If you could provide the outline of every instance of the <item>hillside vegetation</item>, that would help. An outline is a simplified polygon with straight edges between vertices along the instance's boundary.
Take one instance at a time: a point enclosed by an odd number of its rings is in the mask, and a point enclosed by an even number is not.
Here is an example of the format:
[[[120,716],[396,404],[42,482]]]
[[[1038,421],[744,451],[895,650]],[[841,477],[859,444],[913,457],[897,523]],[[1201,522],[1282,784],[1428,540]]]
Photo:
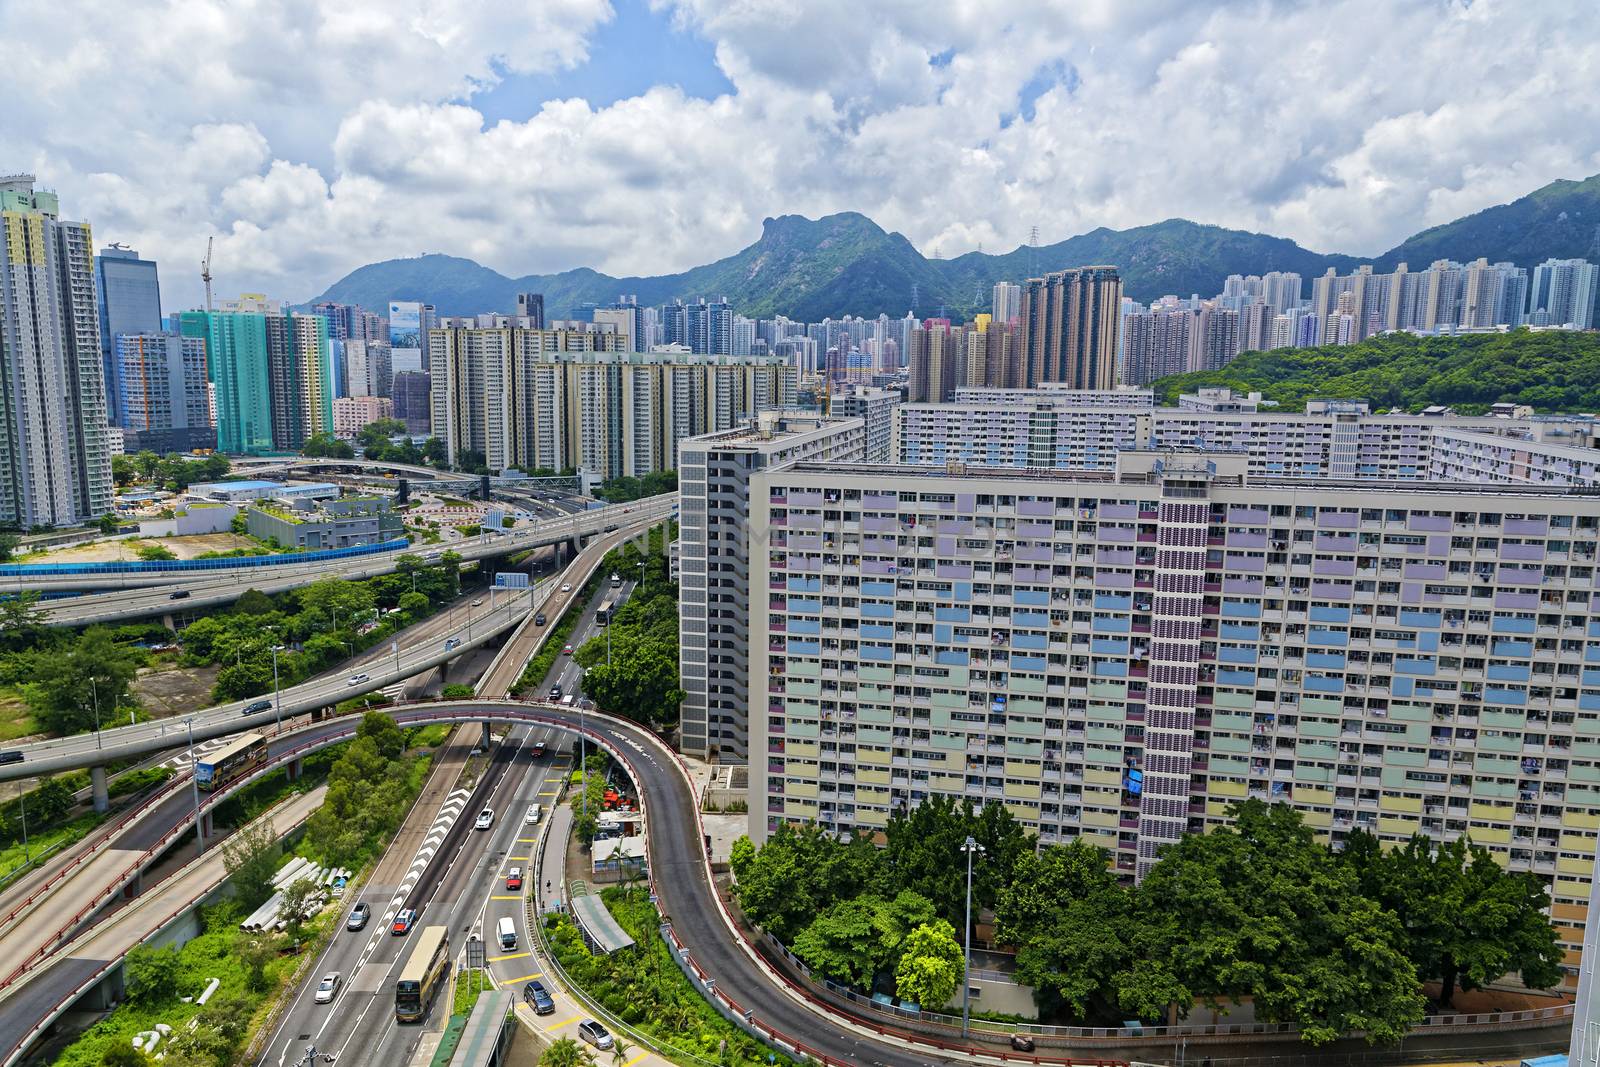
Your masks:
[[[1366,399],[1376,411],[1397,407],[1412,413],[1430,405],[1450,405],[1463,414],[1482,413],[1491,403],[1508,402],[1530,405],[1540,412],[1600,412],[1600,334],[1518,330],[1506,334],[1424,338],[1408,334],[1385,335],[1351,346],[1326,346],[1244,353],[1220,371],[1169,376],[1152,384],[1159,401],[1175,404],[1178,394],[1204,387],[1228,386],[1238,391],[1258,391],[1287,411],[1302,411],[1308,398]]]

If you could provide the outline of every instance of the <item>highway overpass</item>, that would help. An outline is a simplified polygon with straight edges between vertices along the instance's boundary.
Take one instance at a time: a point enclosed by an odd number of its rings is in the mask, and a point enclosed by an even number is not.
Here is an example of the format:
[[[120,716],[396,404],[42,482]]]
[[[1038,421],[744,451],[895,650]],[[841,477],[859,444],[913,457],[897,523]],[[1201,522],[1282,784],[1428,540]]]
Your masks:
[[[413,554],[432,564],[450,550],[466,561],[489,559],[551,545],[584,540],[604,532],[663,521],[675,514],[677,494],[665,495],[547,520],[531,527],[449,544],[414,546],[406,550],[311,563],[288,562],[270,567],[116,574],[0,576],[0,594],[32,590],[58,591],[84,585],[104,591],[42,602],[40,608],[49,624],[70,626],[196,611],[232,603],[243,590],[253,588],[265,593],[283,592],[322,578],[360,579],[393,572],[401,555]],[[171,594],[181,590],[189,595],[175,601]]]

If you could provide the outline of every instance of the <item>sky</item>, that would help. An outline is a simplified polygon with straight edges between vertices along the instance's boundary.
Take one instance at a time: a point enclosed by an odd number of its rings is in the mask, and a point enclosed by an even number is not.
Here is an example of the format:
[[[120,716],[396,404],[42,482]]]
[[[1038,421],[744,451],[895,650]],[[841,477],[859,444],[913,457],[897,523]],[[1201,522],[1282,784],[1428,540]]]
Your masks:
[[[618,275],[674,272],[733,253],[759,237],[765,216],[860,211],[930,254],[1012,250],[1036,227],[1047,243],[1103,225],[1120,228],[1176,217],[1287,236],[1314,250],[1374,255],[1418,230],[1522,195],[1552,180],[1600,173],[1600,23],[1589,4],[1552,0],[1005,0],[199,0],[0,0],[1,173],[29,171],[60,194],[64,216],[91,222],[98,242],[120,241],[159,261],[167,310],[200,302],[199,263],[211,234],[218,295],[255,292],[301,302],[363,263],[436,251],[469,257],[510,276],[587,266]]]

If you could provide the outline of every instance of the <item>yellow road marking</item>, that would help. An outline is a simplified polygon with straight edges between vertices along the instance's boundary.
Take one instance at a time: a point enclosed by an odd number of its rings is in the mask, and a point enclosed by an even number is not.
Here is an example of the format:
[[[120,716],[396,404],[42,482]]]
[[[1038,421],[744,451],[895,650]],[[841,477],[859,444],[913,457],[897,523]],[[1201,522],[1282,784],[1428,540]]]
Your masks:
[[[648,1051],[641,1053],[629,1060],[624,1065],[624,1067],[632,1067],[645,1059],[649,1055]]]
[[[520,895],[494,895],[490,897],[491,900],[506,901],[519,901],[524,898]]]
[[[545,1033],[552,1033],[560,1029],[577,1022],[579,1017],[575,1016],[560,1023],[555,1024],[551,1026],[543,1028]]]
[[[529,860],[529,856],[513,855],[506,857],[510,860],[516,860],[525,861]]]
[[[512,979],[500,980],[499,983],[502,988],[508,988],[530,980],[537,979],[544,977],[543,972],[535,973]]]
[[[513,959],[524,958],[530,956],[532,952],[517,953],[486,958],[488,963],[495,963]]]
[[[535,838],[529,837],[527,838],[520,838],[516,839],[518,843],[536,843],[537,839]]]
[[[542,797],[553,796],[557,794],[557,790],[552,789],[542,791],[537,794],[538,796]]]

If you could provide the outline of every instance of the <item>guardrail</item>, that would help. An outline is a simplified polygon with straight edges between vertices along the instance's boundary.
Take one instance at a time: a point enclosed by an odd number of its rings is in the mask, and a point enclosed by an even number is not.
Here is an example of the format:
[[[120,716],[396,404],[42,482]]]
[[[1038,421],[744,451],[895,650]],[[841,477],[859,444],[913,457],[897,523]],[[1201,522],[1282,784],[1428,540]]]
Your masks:
[[[70,563],[0,564],[0,577],[30,578],[56,575],[147,574],[242,569],[322,562],[339,559],[355,558],[399,550],[411,546],[407,538],[397,538],[374,544],[266,556],[179,560],[129,561],[113,561]]]
[[[115,836],[150,813],[153,805],[161,800],[184,780],[176,775],[157,786],[157,788],[114,823],[104,824],[89,835],[90,844],[22,901],[11,908],[4,916],[0,916],[0,928],[3,928],[41,897],[51,892],[61,879],[103,851]],[[5,982],[0,982],[0,988],[4,987]]]
[[[14,1044],[8,1050],[3,1067],[11,1067],[26,1049],[52,1025],[57,1017],[86,992],[103,979],[105,975],[123,962],[120,958],[106,961],[63,996],[54,1002],[39,1021]],[[196,894],[185,899],[161,918],[154,926],[154,934],[166,928],[216,889],[227,877],[225,870],[223,877]]]
[[[27,957],[0,982],[0,990],[4,990],[50,953],[65,938],[167,848],[171,842],[189,830],[193,824],[186,818],[176,823],[164,833],[158,841],[106,883],[96,895],[53,932],[43,946]],[[347,730],[336,731],[334,738],[327,735],[286,750],[250,774],[237,780],[222,790],[211,794],[199,808],[202,815],[235,792],[276,771],[285,762],[343,739],[342,734],[354,735],[355,727],[352,723]]]

